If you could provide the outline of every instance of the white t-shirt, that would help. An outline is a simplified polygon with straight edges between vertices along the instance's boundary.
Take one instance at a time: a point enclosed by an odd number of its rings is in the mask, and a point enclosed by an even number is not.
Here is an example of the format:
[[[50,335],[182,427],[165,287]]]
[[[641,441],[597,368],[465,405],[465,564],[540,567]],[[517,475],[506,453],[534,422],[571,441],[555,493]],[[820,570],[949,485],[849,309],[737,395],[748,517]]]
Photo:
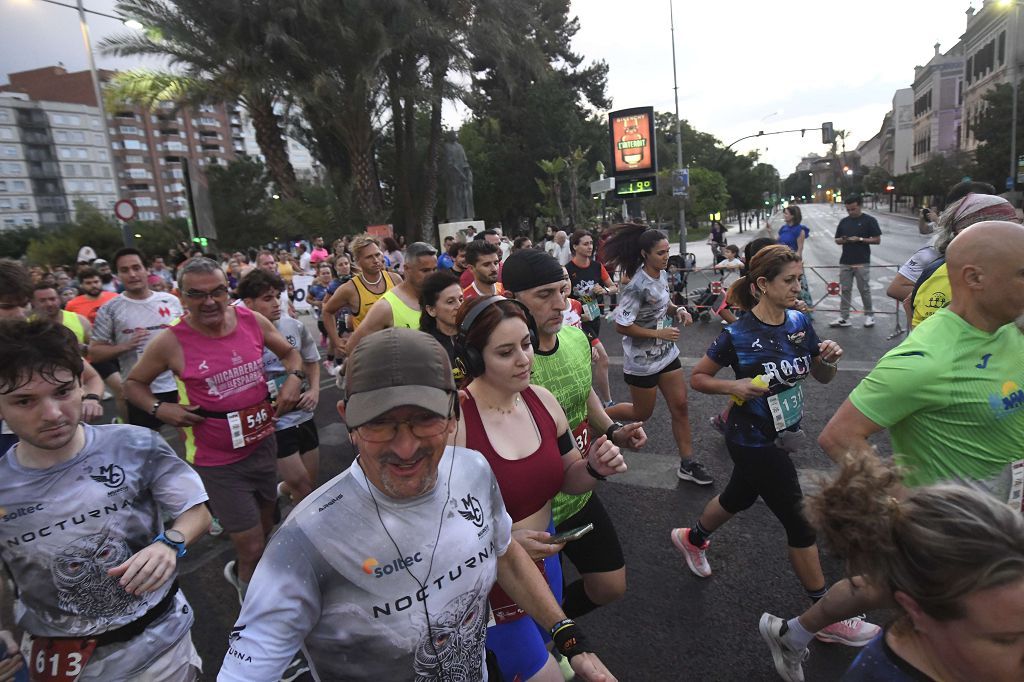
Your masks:
[[[572,253],[568,238],[560,247],[554,239],[548,242],[544,250],[557,259],[560,265],[565,266],[572,257]]]
[[[122,377],[126,377],[138,360],[143,350],[160,331],[176,324],[184,313],[178,297],[165,292],[150,292],[150,296],[143,300],[136,300],[122,294],[112,299],[99,308],[92,330],[92,338],[113,345],[129,342],[138,329],[145,330],[148,334],[140,346],[120,354],[117,359]],[[172,372],[168,370],[159,375],[149,386],[154,393],[165,393],[177,390],[177,385]]]
[[[915,283],[919,280],[925,268],[940,256],[939,252],[935,249],[933,245],[927,245],[916,252],[899,268],[898,273],[902,275],[909,280]]]
[[[447,446],[439,464],[437,482],[431,492],[409,500],[393,500],[368,482],[357,459],[350,468],[304,499],[273,536],[253,576],[242,610],[229,638],[229,647],[218,678],[219,682],[277,680],[301,645],[316,679],[356,681],[405,680],[485,680],[484,649],[488,616],[487,596],[497,577],[497,561],[511,543],[511,524],[490,466],[478,451]]]
[[[668,277],[665,271],[661,271],[657,280],[653,279],[642,268],[637,270],[632,279],[619,291],[619,302],[615,312],[615,323],[625,326],[635,325],[648,329],[657,329],[665,326],[669,299]],[[623,335],[622,340],[624,355],[623,372],[636,376],[649,376],[659,372],[679,356],[679,350],[675,342],[653,338],[640,338]]]
[[[312,274],[310,267],[311,261],[311,256],[309,252],[305,252],[299,256],[299,264],[300,274],[304,274],[307,275]]]
[[[282,315],[275,324],[276,328],[282,334],[292,347],[299,350],[304,362],[318,362],[320,357],[316,342],[303,323],[293,318]],[[263,353],[263,364],[268,383],[275,380],[279,385],[287,377],[286,370],[279,357],[265,346]],[[275,425],[275,431],[280,431],[305,422],[313,418],[314,412],[296,409],[279,417]]]
[[[19,465],[13,448],[0,457],[0,562],[12,576],[19,592],[14,612],[17,624],[27,632],[39,636],[68,637],[93,636],[132,623],[160,602],[171,588],[173,576],[157,590],[139,598],[127,592],[106,572],[153,542],[153,538],[163,530],[164,513],[175,518],[208,498],[198,476],[157,433],[142,427],[126,425],[85,426],[85,446],[69,461],[46,469],[30,469]],[[173,608],[147,628],[146,634],[126,642],[97,648],[92,659],[106,662],[100,667],[86,666],[78,682],[97,680],[90,668],[103,670],[103,680],[126,679],[146,669],[148,664],[187,634],[193,621],[192,610],[179,591]]]

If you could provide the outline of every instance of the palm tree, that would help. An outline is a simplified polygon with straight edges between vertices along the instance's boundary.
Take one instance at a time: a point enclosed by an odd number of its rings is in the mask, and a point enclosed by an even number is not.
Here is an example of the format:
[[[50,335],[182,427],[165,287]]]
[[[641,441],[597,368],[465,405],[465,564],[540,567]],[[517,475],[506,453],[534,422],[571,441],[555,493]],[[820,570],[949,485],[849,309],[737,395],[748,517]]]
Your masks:
[[[116,7],[122,15],[138,20],[146,27],[146,31],[116,34],[101,41],[101,48],[105,53],[122,56],[155,56],[167,59],[172,71],[137,70],[120,73],[112,82],[109,97],[151,107],[168,100],[181,104],[235,100],[246,108],[252,120],[258,145],[279,193],[288,199],[298,197],[295,174],[289,158],[280,118],[274,105],[284,98],[285,90],[273,77],[274,71],[266,55],[282,37],[276,26],[276,18],[268,2],[237,0],[218,0],[212,3],[204,0],[120,0]]]

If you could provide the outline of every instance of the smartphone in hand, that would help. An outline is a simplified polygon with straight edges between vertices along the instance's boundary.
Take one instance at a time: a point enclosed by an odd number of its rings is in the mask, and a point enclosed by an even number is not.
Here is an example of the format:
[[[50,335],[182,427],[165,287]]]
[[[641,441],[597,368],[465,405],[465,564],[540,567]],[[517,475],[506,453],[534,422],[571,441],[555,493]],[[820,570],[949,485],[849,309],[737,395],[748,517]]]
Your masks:
[[[579,527],[560,533],[553,535],[543,542],[549,544],[560,544],[579,539],[594,529],[594,523],[589,523],[584,526]]]

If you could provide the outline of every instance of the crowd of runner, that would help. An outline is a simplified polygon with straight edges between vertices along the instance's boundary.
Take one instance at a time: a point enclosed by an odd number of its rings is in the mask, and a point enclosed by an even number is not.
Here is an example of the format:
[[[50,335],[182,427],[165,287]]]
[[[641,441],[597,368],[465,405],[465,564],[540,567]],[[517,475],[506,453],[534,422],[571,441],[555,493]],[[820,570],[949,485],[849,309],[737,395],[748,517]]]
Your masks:
[[[152,258],[129,246],[103,260],[84,247],[76,267],[31,267],[0,259],[0,551],[16,621],[0,624],[0,682],[29,671],[32,680],[194,681],[203,667],[189,634],[197,612],[177,587],[177,561],[201,535],[226,533],[235,554],[222,571],[242,604],[218,678],[225,681],[326,680],[614,680],[576,619],[627,594],[626,561],[613,519],[600,500],[602,482],[627,470],[628,450],[643,450],[658,395],[664,399],[679,457],[677,478],[700,487],[715,483],[693,452],[688,390],[721,397],[727,406],[711,423],[723,434],[734,469],[721,492],[685,527],[663,530],[694,577],[710,578],[712,535],[761,498],[784,528],[790,563],[812,606],[797,617],[760,616],[760,633],[783,680],[801,681],[811,639],[863,648],[844,680],[1024,680],[1024,346],[1024,232],[1011,205],[978,187],[956,187],[935,227],[939,236],[903,267],[888,293],[914,311],[915,330],[858,384],[817,439],[840,473],[814,495],[804,496],[791,455],[805,446],[803,380],[833,381],[844,354],[839,342],[820,338],[812,323],[801,257],[805,232],[798,207],[788,207],[780,239],[761,239],[716,258],[713,267],[734,277],[719,310],[726,325],[687,377],[676,342],[694,312],[671,291],[668,238],[638,223],[550,234],[538,245],[490,230],[433,245],[362,234],[326,245],[321,236],[289,248],[210,256],[185,250]],[[344,391],[336,408],[357,455],[350,468],[320,487],[318,423],[322,370]],[[835,242],[851,247],[851,274],[878,230],[852,200]],[[620,333],[629,403],[611,399],[608,353],[598,335],[604,319]],[[818,559],[818,535],[847,560],[847,577],[829,588]],[[866,439],[885,429],[892,435],[894,462],[883,462]],[[863,613],[888,606],[899,615],[884,629],[867,621]],[[101,424],[105,395],[115,401],[114,424]],[[837,326],[849,326],[851,275]],[[180,453],[164,439],[176,429]]]

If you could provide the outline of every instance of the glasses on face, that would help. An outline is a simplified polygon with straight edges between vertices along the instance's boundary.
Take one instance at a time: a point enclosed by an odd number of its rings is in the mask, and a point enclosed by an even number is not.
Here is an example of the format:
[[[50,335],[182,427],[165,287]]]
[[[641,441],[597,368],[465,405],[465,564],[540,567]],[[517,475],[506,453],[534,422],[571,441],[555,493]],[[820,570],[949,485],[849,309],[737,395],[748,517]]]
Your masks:
[[[185,296],[194,301],[203,301],[208,298],[216,300],[226,298],[229,292],[228,288],[224,286],[220,286],[210,291],[205,291],[190,289],[185,291]]]
[[[354,429],[362,438],[369,442],[380,443],[392,441],[397,435],[399,428],[403,424],[407,425],[414,437],[422,439],[435,437],[443,433],[447,426],[450,418],[431,414],[425,414],[406,420],[375,420],[362,425]]]

